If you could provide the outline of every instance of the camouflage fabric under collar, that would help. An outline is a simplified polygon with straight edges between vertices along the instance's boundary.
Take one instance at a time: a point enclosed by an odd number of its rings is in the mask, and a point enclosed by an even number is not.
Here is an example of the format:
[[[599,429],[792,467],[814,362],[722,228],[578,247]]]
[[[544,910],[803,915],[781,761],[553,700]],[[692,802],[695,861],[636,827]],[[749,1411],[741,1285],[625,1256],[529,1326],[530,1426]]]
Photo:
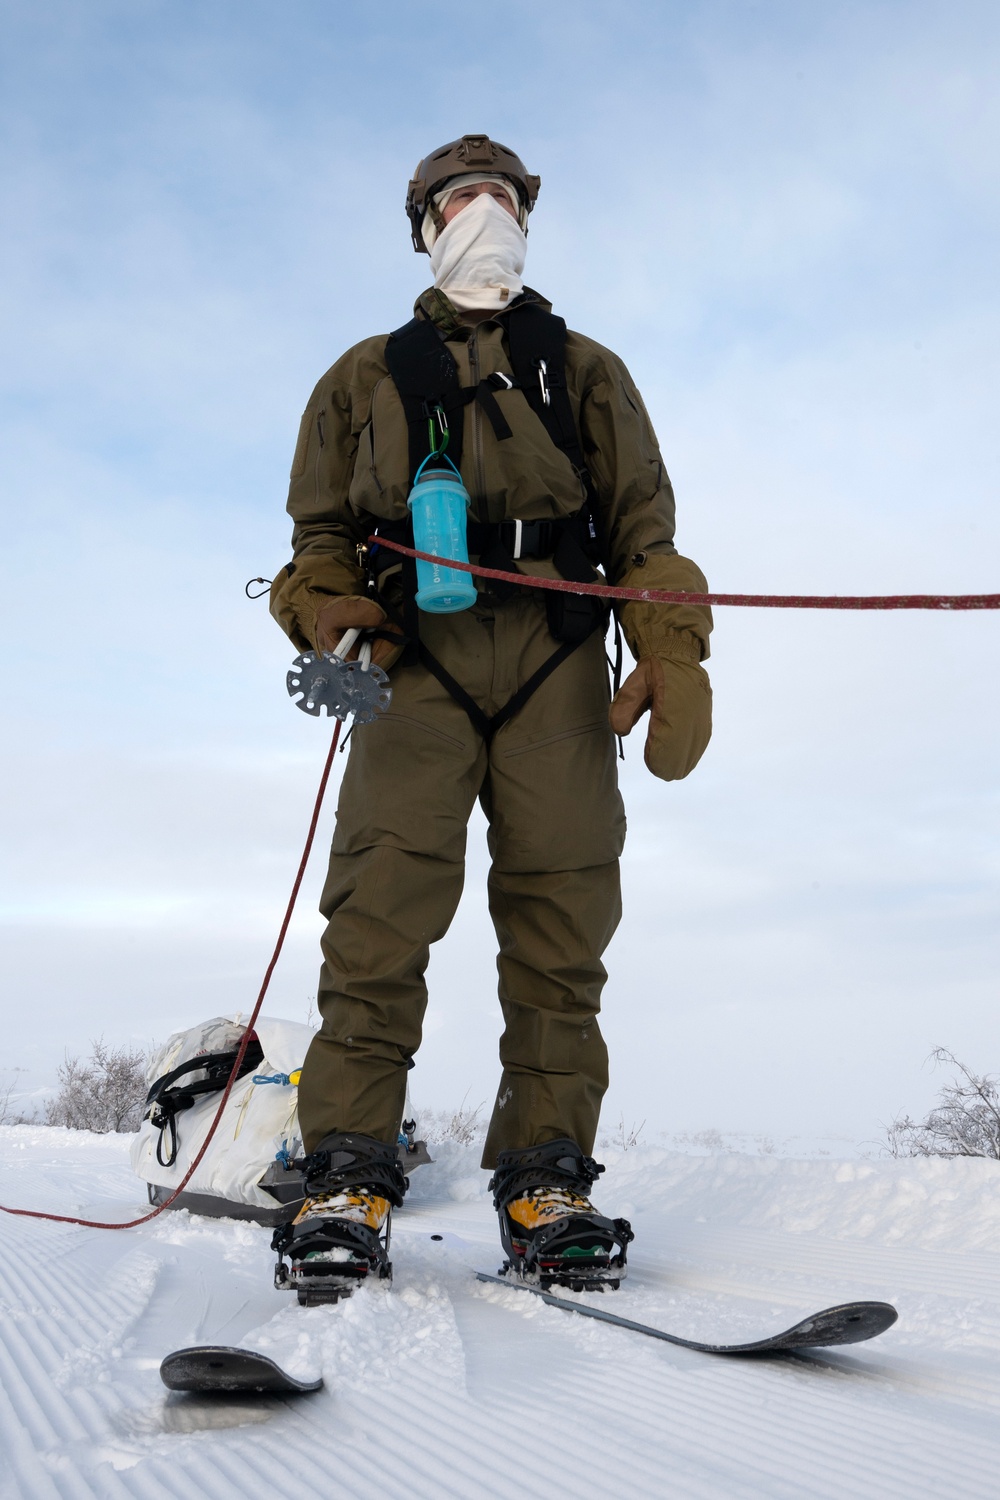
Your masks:
[[[460,311],[443,291],[432,286],[419,295],[414,305],[415,314],[424,316],[435,324],[446,338],[467,334],[469,325],[462,322]],[[551,303],[532,289],[527,288],[510,304],[511,308],[529,303],[535,303],[551,311]]]

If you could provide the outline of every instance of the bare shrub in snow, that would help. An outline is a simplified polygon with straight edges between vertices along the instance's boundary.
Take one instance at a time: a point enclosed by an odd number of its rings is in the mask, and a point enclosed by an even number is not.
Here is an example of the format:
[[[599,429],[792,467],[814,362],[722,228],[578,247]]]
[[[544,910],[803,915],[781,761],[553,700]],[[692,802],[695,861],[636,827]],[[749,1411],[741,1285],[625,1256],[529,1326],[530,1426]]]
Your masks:
[[[1000,1159],[1000,1092],[997,1078],[992,1075],[977,1075],[945,1048],[938,1047],[930,1054],[934,1061],[952,1066],[961,1076],[939,1089],[939,1101],[922,1122],[913,1121],[908,1115],[898,1116],[887,1129],[888,1148],[893,1157],[953,1157],[962,1156]]]
[[[679,1143],[710,1152],[724,1152],[728,1149],[726,1140],[720,1131],[714,1128],[710,1128],[696,1133],[686,1132],[677,1137]]]
[[[485,1107],[485,1101],[473,1108],[464,1101],[456,1110],[433,1111],[421,1110],[417,1112],[417,1136],[435,1145],[450,1140],[462,1145],[470,1145],[485,1139],[486,1126],[479,1118],[480,1111]]]
[[[637,1125],[634,1120],[630,1126],[626,1126],[623,1113],[621,1114],[616,1128],[602,1136],[598,1144],[604,1147],[626,1151],[639,1144],[646,1123],[645,1119]]]
[[[14,1107],[13,1102],[17,1081],[17,1075],[24,1070],[14,1067],[11,1081],[0,1086],[0,1125],[24,1124],[30,1122],[30,1117]]]
[[[136,1131],[141,1121],[147,1092],[145,1073],[147,1061],[145,1051],[125,1047],[111,1048],[102,1039],[92,1043],[90,1058],[68,1057],[58,1070],[59,1091],[46,1107],[46,1122],[51,1125],[102,1133]]]

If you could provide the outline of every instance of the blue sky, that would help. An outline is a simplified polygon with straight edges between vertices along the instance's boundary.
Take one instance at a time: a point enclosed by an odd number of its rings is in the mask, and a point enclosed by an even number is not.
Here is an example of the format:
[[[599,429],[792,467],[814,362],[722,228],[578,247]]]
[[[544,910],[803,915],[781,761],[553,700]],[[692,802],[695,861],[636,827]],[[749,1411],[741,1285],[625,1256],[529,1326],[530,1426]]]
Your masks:
[[[15,1022],[6,1057],[39,1083],[92,1036],[146,1040],[252,1000],[294,866],[327,736],[284,698],[288,645],[242,584],[287,558],[286,477],[300,411],[316,378],[352,341],[403,322],[428,270],[409,247],[402,195],[417,158],[463,131],[485,129],[514,147],[543,179],[525,274],[571,322],[622,354],[645,394],[679,498],[679,541],[721,590],[794,592],[997,591],[997,393],[1000,13],[983,3],[510,4],[497,10],[444,4],[55,3],[6,5],[2,29],[2,423],[4,702],[5,995]],[[997,1068],[997,616],[855,616],[719,611],[713,664],[718,729],[710,755],[687,784],[666,788],[646,775],[636,745],[622,773],[630,814],[626,920],[613,951],[605,1017],[616,1069],[608,1109],[667,1129],[840,1130],[868,1139],[897,1108],[921,1109],[937,1085],[922,1059],[941,1042],[981,1069]],[[464,909],[432,961],[432,1010],[413,1092],[430,1105],[491,1096],[497,1021],[481,830],[475,830]],[[272,1008],[301,1020],[315,987],[317,859]]]

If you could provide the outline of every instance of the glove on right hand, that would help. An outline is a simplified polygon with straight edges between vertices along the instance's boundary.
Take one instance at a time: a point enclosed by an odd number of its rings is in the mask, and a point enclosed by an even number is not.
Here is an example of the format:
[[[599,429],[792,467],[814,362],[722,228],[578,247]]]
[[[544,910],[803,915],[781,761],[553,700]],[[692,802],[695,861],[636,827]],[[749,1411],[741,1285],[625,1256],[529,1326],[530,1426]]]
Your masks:
[[[640,717],[650,708],[651,713],[644,754],[646,766],[657,778],[669,781],[683,779],[693,770],[704,752],[711,736],[712,693],[707,672],[696,663],[649,655],[641,659],[613,699],[609,715],[612,729],[616,735],[627,736]]]
[[[346,630],[354,628],[367,629],[382,628],[387,618],[384,610],[374,600],[361,596],[336,596],[317,613],[315,626],[316,646],[321,651],[334,651]],[[371,661],[375,665],[386,669],[397,660],[402,651],[403,641],[401,634],[390,627],[394,640],[380,638],[372,641]],[[347,660],[357,660],[359,642],[355,642],[347,654]]]

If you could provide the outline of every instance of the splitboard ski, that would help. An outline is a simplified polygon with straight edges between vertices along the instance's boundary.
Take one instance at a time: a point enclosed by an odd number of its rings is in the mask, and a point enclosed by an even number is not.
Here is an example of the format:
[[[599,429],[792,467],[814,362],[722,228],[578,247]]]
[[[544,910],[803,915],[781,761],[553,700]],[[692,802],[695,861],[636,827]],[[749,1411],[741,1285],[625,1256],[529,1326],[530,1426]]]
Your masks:
[[[198,1346],[178,1350],[166,1356],[160,1364],[161,1379],[170,1390],[195,1393],[298,1394],[317,1391],[323,1387],[322,1379],[300,1380],[289,1374],[268,1357],[243,1348],[224,1346]]]
[[[539,1297],[548,1304],[698,1352],[720,1355],[761,1355],[802,1349],[859,1343],[878,1336],[894,1324],[898,1316],[895,1308],[884,1302],[854,1302],[827,1308],[802,1320],[783,1332],[753,1342],[738,1344],[718,1344],[687,1339],[582,1302],[570,1301],[521,1280],[477,1271],[475,1275],[479,1281],[528,1292]]]

